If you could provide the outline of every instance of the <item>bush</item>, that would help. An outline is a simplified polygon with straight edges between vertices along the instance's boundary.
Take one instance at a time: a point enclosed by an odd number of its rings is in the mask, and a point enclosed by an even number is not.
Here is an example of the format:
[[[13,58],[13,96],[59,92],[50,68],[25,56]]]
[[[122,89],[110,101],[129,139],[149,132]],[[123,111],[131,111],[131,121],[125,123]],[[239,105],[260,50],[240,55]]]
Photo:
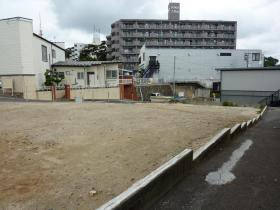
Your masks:
[[[257,111],[257,114],[260,114],[263,110],[265,107],[265,105],[260,105],[259,108],[261,110]]]
[[[232,102],[225,101],[224,103],[223,101],[223,106],[238,106]]]
[[[179,103],[180,102],[177,98],[173,98],[169,100],[169,103]]]

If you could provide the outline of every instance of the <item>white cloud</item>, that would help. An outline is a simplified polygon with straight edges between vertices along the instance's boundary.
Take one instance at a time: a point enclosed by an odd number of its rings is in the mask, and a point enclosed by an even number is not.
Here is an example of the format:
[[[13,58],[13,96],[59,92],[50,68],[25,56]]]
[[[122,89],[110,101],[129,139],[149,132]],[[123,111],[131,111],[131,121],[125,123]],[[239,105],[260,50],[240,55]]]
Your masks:
[[[101,29],[103,40],[110,31],[110,26],[112,22],[122,18],[148,18],[167,19],[167,8],[168,0],[106,0],[102,1],[98,0],[6,0],[0,0],[0,18],[5,18],[15,16],[22,16],[34,19],[34,31],[39,32],[39,13],[41,14],[43,30],[46,38],[58,41],[65,41],[68,46],[76,42],[90,42],[92,39],[92,32],[94,26]],[[178,0],[181,4],[181,19],[206,19],[229,20],[234,20],[238,21],[238,48],[252,48],[263,49],[266,55],[271,55],[280,58],[280,44],[279,40],[280,32],[279,14],[280,0],[237,0],[233,1],[217,0]]]

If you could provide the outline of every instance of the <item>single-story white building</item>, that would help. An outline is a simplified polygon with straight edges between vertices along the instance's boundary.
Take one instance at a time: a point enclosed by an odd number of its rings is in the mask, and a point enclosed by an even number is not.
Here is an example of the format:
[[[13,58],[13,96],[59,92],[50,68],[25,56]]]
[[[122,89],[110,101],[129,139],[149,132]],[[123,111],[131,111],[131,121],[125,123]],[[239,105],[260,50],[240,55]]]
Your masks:
[[[121,62],[115,61],[78,61],[66,60],[68,61],[54,63],[51,68],[59,73],[58,74],[63,78],[61,85],[67,84],[74,88],[92,88],[97,87],[95,88],[104,87],[115,87],[119,85],[119,76],[123,73],[121,69]]]
[[[280,67],[266,67],[262,68],[227,68],[219,69],[221,77],[221,102],[232,102],[237,104],[242,105],[258,104],[264,99],[280,89]]]
[[[144,73],[143,78],[152,78],[160,82],[172,82],[175,74],[175,81],[180,83],[186,81],[200,81],[205,84],[207,84],[211,87],[212,82],[220,82],[220,74],[215,70],[218,68],[235,68],[258,67],[263,67],[264,63],[264,57],[261,50],[241,49],[243,50],[227,49],[193,49],[171,48],[154,48],[143,46],[140,51],[139,60],[140,64],[139,67]],[[175,66],[175,72],[173,71]]]
[[[14,93],[15,93],[29,99],[36,98],[36,90],[40,89],[44,86],[45,78],[44,74],[47,69],[51,69],[51,65],[59,61],[65,61],[65,51],[63,47],[64,43],[54,43],[34,33],[33,32],[33,21],[30,19],[19,17],[13,17],[15,18],[1,19],[0,22],[0,80],[6,81],[2,84],[9,84],[7,89],[12,89]]]

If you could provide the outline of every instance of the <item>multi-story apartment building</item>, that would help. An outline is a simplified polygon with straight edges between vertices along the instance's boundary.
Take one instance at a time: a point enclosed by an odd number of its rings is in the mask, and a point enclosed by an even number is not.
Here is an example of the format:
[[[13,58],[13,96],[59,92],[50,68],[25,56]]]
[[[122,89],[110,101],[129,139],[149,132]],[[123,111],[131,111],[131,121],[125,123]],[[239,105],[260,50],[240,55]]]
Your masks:
[[[84,44],[86,43],[74,43],[74,46],[67,49],[71,51],[70,52],[69,58],[70,60],[79,61],[80,53],[83,49],[83,48],[87,47],[87,46],[92,44],[93,45],[100,45],[101,43],[100,37],[100,33],[94,32],[93,35],[92,43]]]
[[[236,41],[237,21],[203,20],[179,20],[180,14],[180,5],[177,3],[169,3],[169,20],[147,19],[122,19],[115,22],[111,25],[111,35],[107,36],[108,56],[108,60],[119,60],[123,62],[126,69],[137,69],[139,51],[145,43],[147,47],[164,48],[184,48],[197,49],[195,48],[204,49],[236,49]]]
[[[80,53],[82,49],[88,45],[89,44],[78,43],[74,43],[74,46],[70,48],[67,49],[69,49],[71,53],[70,52],[69,58],[70,60],[79,61]]]

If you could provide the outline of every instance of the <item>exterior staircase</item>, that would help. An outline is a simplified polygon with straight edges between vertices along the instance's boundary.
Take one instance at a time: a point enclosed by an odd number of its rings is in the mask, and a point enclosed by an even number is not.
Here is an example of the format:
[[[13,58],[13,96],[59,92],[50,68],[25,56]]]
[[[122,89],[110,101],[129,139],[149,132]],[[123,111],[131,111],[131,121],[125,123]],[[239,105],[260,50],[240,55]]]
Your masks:
[[[153,77],[153,74],[158,73],[160,68],[160,65],[158,61],[156,60],[151,60],[150,59],[149,64],[145,70],[143,76],[143,78],[149,78]]]

